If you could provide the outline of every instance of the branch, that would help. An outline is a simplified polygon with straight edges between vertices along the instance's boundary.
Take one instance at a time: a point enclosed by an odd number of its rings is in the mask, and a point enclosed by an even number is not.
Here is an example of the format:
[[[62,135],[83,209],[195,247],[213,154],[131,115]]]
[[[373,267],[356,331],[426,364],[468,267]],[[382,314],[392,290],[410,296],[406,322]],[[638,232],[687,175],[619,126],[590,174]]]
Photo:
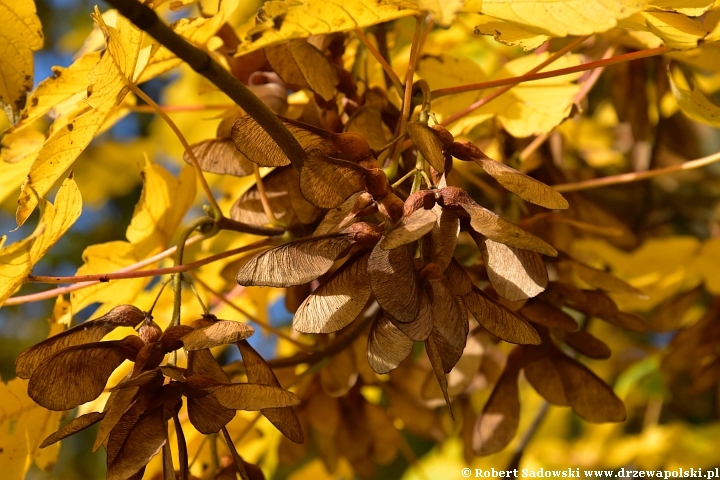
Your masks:
[[[53,284],[87,282],[91,281],[108,282],[111,280],[137,278],[149,277],[182,272],[195,269],[218,260],[259,248],[270,245],[280,237],[270,237],[250,244],[224,252],[190,263],[169,267],[137,271],[119,271],[110,273],[69,276],[42,276],[28,275],[25,281],[29,283],[55,283]]]
[[[210,81],[246,111],[275,141],[298,171],[302,168],[305,157],[305,152],[297,141],[272,111],[242,83],[215,61],[204,51],[192,45],[162,22],[152,9],[136,0],[105,0],[136,26],[150,35],[159,43],[185,62],[195,71]]]
[[[555,185],[552,187],[559,192],[570,192],[619,184],[634,182],[681,171],[696,169],[720,161],[720,152],[702,158],[663,168],[640,172],[634,172],[570,183]]]
[[[656,48],[620,55],[610,58],[586,63],[581,65],[539,73],[530,73],[516,77],[512,77],[490,81],[475,84],[471,84],[445,88],[432,91],[432,98],[436,99],[445,96],[467,92],[509,85],[559,76],[590,70],[597,68],[658,55],[672,51],[669,47],[664,46]]]

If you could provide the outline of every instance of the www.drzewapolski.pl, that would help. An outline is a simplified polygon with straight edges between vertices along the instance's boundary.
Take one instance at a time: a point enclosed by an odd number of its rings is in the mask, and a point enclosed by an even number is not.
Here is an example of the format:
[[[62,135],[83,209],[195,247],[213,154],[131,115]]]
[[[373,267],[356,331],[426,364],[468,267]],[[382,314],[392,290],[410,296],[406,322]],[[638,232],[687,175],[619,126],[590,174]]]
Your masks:
[[[562,470],[546,470],[542,468],[537,470],[527,469],[497,470],[493,468],[489,470],[464,468],[461,473],[464,478],[653,478],[667,480],[671,478],[702,478],[707,480],[714,479],[720,480],[720,468],[704,470],[700,468],[680,468],[672,470],[638,470],[621,468],[620,470],[588,470],[577,468],[569,468]]]

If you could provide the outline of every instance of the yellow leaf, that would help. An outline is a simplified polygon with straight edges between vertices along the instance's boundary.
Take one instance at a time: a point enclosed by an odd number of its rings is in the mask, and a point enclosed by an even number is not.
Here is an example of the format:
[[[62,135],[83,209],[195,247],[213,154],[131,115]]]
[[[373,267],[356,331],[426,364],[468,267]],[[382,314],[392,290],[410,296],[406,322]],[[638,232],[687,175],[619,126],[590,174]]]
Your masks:
[[[379,5],[396,5],[408,9],[417,10],[430,13],[438,24],[443,27],[449,27],[459,11],[465,11],[465,5],[467,0],[380,0]]]
[[[20,112],[25,105],[27,92],[33,87],[33,52],[43,47],[43,36],[41,23],[37,15],[34,1],[28,0],[0,0],[0,25],[2,25],[2,35],[0,35],[0,102],[12,124],[18,123]]]
[[[16,219],[19,227],[24,223],[37,205],[38,197],[44,196],[55,182],[87,146],[114,110],[122,101],[126,93],[124,73],[115,59],[128,67],[126,58],[132,54],[137,55],[139,48],[140,36],[137,29],[124,17],[119,17],[117,35],[112,28],[104,24],[100,15],[94,17],[109,38],[108,49],[111,54],[102,56],[101,61],[87,74],[92,84],[86,102],[91,108],[75,118],[62,128],[55,129],[33,163],[19,198]],[[122,42],[122,46],[115,46],[115,42]]]
[[[77,95],[81,96],[74,101],[80,101],[86,98],[88,86],[90,83],[89,74],[100,60],[100,52],[91,52],[77,59],[73,64],[66,68],[60,67],[52,67],[53,75],[40,82],[35,90],[29,95],[27,104],[21,115],[20,123],[16,126],[16,130],[28,125],[69,99]]]
[[[473,115],[481,117],[485,114],[494,114],[506,130],[515,137],[524,137],[543,134],[549,132],[563,121],[570,112],[573,103],[573,99],[580,86],[571,82],[580,77],[577,73],[543,80],[523,83],[516,86],[495,100],[477,110]],[[547,59],[550,54],[546,52],[539,55],[528,55],[508,62],[492,79],[522,75],[538,64]],[[541,71],[571,67],[580,64],[580,55],[569,55],[559,59]]]
[[[666,45],[672,48],[684,50],[697,47],[699,41],[703,39],[709,32],[703,29],[698,21],[678,13],[664,12],[643,12],[645,18],[650,31],[662,39]]]
[[[516,24],[528,29],[556,37],[563,37],[569,35],[586,35],[605,31],[615,27],[617,20],[628,16],[643,9],[643,2],[638,0],[541,0],[532,2],[515,0],[484,0],[482,4],[482,13]]]
[[[128,241],[116,241],[89,246],[83,253],[84,264],[77,271],[78,275],[108,272],[112,272],[138,262],[165,249],[168,245],[174,232],[195,198],[195,177],[192,167],[184,166],[177,180],[161,166],[148,163],[140,169],[144,180],[144,187],[126,234]],[[105,309],[121,303],[131,303],[147,283],[148,278],[141,278],[103,283],[72,292],[71,299],[73,311],[78,311],[91,304],[110,302],[109,306],[103,306],[96,314],[104,313]]]
[[[720,106],[714,104],[709,99],[696,85],[688,88],[686,79],[680,71],[673,72],[669,70],[668,74],[671,90],[679,107],[684,114],[695,121],[716,127],[720,127]]]
[[[50,470],[56,462],[60,447],[58,443],[40,451],[39,446],[43,439],[52,433],[58,428],[63,412],[55,412],[47,410],[39,406],[26,395],[27,381],[16,378],[7,383],[0,382],[0,470],[7,479],[19,479],[24,478],[26,473],[34,461],[42,470]]]
[[[475,34],[485,35],[489,35],[494,37],[496,41],[509,46],[520,46],[525,52],[537,48],[550,38],[549,36],[512,22],[498,21],[488,16],[482,16],[481,18],[484,22],[475,27]]]
[[[205,45],[229,19],[232,14],[238,9],[239,0],[223,0],[217,13],[209,18],[200,17],[191,19],[183,18],[172,25],[173,31],[195,45]],[[133,77],[137,83],[142,83],[181,64],[181,60],[164,47],[160,47],[156,52],[146,51],[147,47],[141,52],[141,57],[148,56],[149,58],[139,61]]]
[[[668,11],[677,12],[687,16],[696,17],[703,15],[707,10],[711,8],[713,4],[713,0],[651,0],[648,4],[649,7],[664,11]]]
[[[288,2],[276,0],[271,0],[266,2],[255,17],[238,29],[238,35],[243,42],[238,46],[236,54],[238,56],[293,38],[305,38],[314,35],[345,31],[372,25],[420,13],[415,10],[403,8],[390,4],[380,4],[375,0],[355,0],[351,2],[339,0],[307,0],[303,2]]]
[[[45,200],[41,200],[41,216],[36,230],[30,237],[0,249],[0,306],[23,282],[25,277],[31,272],[32,268],[71,226],[80,215],[82,202],[79,191],[74,180],[68,178],[62,184],[55,198],[55,205],[51,204]],[[5,238],[3,235],[0,248]]]
[[[0,202],[19,189],[29,170],[31,165],[41,148],[45,139],[44,135],[37,131],[30,129],[24,129],[19,131],[16,130],[3,136],[0,152]]]

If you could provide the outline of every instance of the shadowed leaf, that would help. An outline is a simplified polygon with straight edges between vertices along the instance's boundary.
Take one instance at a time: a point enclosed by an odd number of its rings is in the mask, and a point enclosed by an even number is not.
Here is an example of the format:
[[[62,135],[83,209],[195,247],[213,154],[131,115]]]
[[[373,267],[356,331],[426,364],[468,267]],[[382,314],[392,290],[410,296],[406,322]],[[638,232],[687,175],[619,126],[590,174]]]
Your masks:
[[[335,87],[339,81],[336,69],[320,51],[305,40],[296,40],[286,43],[265,48],[265,54],[274,71],[287,83],[309,89],[321,96],[325,101],[329,101],[334,97]]]
[[[430,258],[432,262],[438,264],[442,270],[447,269],[451,262],[457,244],[457,240],[460,230],[460,224],[459,219],[456,213],[447,209],[442,209],[439,205],[435,205],[431,210],[436,214],[437,218],[435,224],[430,232]]]
[[[496,384],[491,395],[476,422],[472,441],[475,454],[480,455],[487,455],[498,452],[507,446],[514,436],[519,425],[520,407],[518,387],[518,377],[519,369],[509,365],[505,370]]]
[[[395,368],[411,353],[414,342],[403,333],[391,322],[381,312],[378,316],[373,325],[368,336],[367,351],[368,362],[373,370],[379,374],[387,373]]]
[[[247,376],[249,382],[281,388],[281,385],[274,373],[264,360],[246,340],[241,340],[237,344],[242,356]],[[291,406],[284,408],[274,408],[262,409],[261,412],[280,432],[295,443],[303,443],[304,437],[302,426],[298,417],[295,411]]]
[[[440,173],[444,172],[445,161],[442,150],[443,146],[441,141],[430,127],[419,122],[409,122],[407,126],[408,133],[416,147],[432,167]]]
[[[411,322],[417,317],[419,308],[418,279],[411,256],[407,247],[401,247],[391,250],[384,250],[377,244],[371,253],[368,263],[368,270],[371,288],[380,306],[398,321],[406,323]]]
[[[163,409],[159,407],[144,415],[139,419],[127,436],[122,447],[112,462],[108,464],[107,480],[124,480],[130,477],[146,466],[152,457],[158,453],[167,440],[166,424],[163,420]]]
[[[619,422],[626,420],[626,411],[623,402],[616,396],[611,388],[586,367],[578,362],[562,354],[558,353],[553,359],[557,369],[560,373],[564,387],[565,393],[574,412],[587,421],[592,423]]]
[[[415,341],[425,341],[432,332],[434,323],[433,310],[427,295],[423,289],[419,290],[420,300],[418,314],[415,320],[405,323],[397,320],[385,312],[383,312],[392,323],[402,332],[408,337]]]
[[[589,333],[584,331],[579,331],[577,332],[568,332],[565,334],[564,341],[576,351],[590,358],[597,359],[609,359],[612,353],[610,348],[605,343]]]
[[[226,138],[213,138],[191,145],[191,149],[203,171],[218,174],[227,174],[240,177],[246,176],[253,173],[253,163],[248,160],[247,157],[236,148],[232,139]],[[183,157],[186,163],[191,164],[189,155],[186,152]]]
[[[244,323],[235,321],[217,320],[213,324],[206,327],[196,329],[190,333],[182,337],[182,341],[186,350],[192,351],[206,349],[222,345],[233,343],[251,336],[254,332],[254,328]]]
[[[329,270],[339,255],[354,243],[353,235],[340,233],[325,236],[313,237],[299,240],[270,249],[257,255],[248,261],[236,275],[236,280],[240,285],[249,286],[265,286],[286,287],[306,283],[315,279]]]
[[[353,321],[363,309],[371,294],[371,290],[367,275],[369,253],[349,260],[336,271],[305,299],[298,309],[293,320],[293,328],[299,332],[308,333],[330,333],[340,330]]]
[[[28,386],[28,395],[39,404],[51,410],[69,410],[81,404],[95,399],[101,394],[112,372],[125,360],[130,357],[125,340],[120,340],[80,345],[70,347],[48,358],[37,367],[30,379]]]
[[[349,197],[355,193],[365,189],[365,185],[361,167],[351,162],[332,158],[320,150],[314,149],[309,151],[300,173],[300,187],[303,195],[310,203],[320,208],[332,209],[340,205]]]
[[[437,216],[433,211],[429,210],[419,209],[409,215],[404,217],[389,231],[385,233],[382,240],[379,244],[381,248],[389,250],[414,242],[432,230],[436,226]]]
[[[543,291],[547,285],[548,279],[547,272],[543,260],[537,253],[508,246],[488,239],[484,239],[479,235],[471,233],[483,255],[487,272],[489,279],[497,293],[504,298],[511,301],[518,301],[533,297]]]
[[[475,161],[491,176],[496,180],[505,188],[527,201],[544,207],[550,209],[567,209],[569,205],[566,199],[559,193],[551,187],[502,163],[493,160],[488,158],[476,158]]]
[[[554,248],[539,238],[523,230],[512,223],[502,218],[490,211],[472,202],[467,204],[462,205],[466,212],[469,214],[471,227],[477,232],[496,242],[520,249],[529,250],[551,256],[556,256],[557,252]]]
[[[448,388],[447,378],[444,370],[442,358],[437,344],[433,335],[431,334],[425,342],[426,352],[434,373],[442,392],[447,405],[450,409],[450,401],[447,390]]]
[[[44,439],[38,448],[44,448],[87,428],[102,420],[105,414],[104,412],[92,412],[81,416],[80,416],[72,420],[57,431]]]
[[[28,379],[39,364],[49,357],[60,351],[72,346],[89,343],[97,342],[117,327],[134,327],[145,318],[145,313],[131,305],[120,305],[101,317],[78,325],[33,346],[19,355],[15,364],[16,374],[21,378]]]
[[[463,302],[468,309],[479,323],[491,333],[501,339],[511,343],[524,344],[540,344],[541,340],[535,329],[519,316],[488,298],[481,292],[474,290],[462,298]]]
[[[520,312],[526,319],[534,323],[545,326],[549,328],[558,328],[567,332],[571,332],[577,330],[578,324],[572,317],[558,308],[542,300],[534,299],[524,305]]]

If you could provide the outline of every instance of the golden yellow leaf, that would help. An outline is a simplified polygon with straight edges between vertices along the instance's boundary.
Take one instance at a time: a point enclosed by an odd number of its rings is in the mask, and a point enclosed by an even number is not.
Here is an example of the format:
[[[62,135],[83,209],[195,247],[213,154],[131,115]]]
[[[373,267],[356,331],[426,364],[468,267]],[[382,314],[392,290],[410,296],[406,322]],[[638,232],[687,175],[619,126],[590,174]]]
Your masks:
[[[33,234],[29,237],[3,248],[4,236],[0,238],[0,305],[23,283],[24,279],[31,271],[33,267],[70,227],[80,215],[82,203],[81,197],[74,180],[68,178],[62,184],[56,196],[54,205],[44,200],[40,201],[42,213],[38,225]]]
[[[35,2],[26,0],[1,0],[0,5],[0,25],[2,25],[2,34],[0,38],[0,101],[11,123],[16,124],[19,120],[20,112],[25,105],[27,92],[33,87],[33,52],[43,47],[43,38],[42,26],[36,12]]]
[[[435,21],[440,25],[444,27],[449,27],[459,11],[463,11],[467,0],[380,0],[379,4],[384,5],[396,5],[408,9],[418,10],[432,14]]]
[[[15,128],[20,128],[30,124],[50,111],[69,99],[79,95],[82,100],[86,99],[88,85],[90,84],[89,74],[100,60],[100,52],[90,52],[80,57],[67,68],[59,67],[52,67],[53,75],[41,81],[28,97],[27,104],[21,115],[20,121]]]
[[[7,478],[18,479],[24,478],[33,461],[42,469],[49,470],[55,464],[59,451],[59,444],[40,450],[39,447],[44,438],[53,433],[58,427],[64,413],[49,411],[34,403],[26,393],[27,381],[16,378],[7,383],[0,382],[0,440],[0,469]]]
[[[720,127],[720,106],[715,104],[699,89],[697,85],[688,86],[685,77],[679,71],[675,72],[668,70],[668,76],[672,92],[677,102],[679,107],[684,114],[695,121],[716,127]]]
[[[694,48],[698,46],[698,42],[704,38],[708,33],[701,25],[698,21],[678,13],[666,12],[644,12],[642,13],[651,32],[661,38],[666,45],[672,48],[684,50]]]
[[[349,3],[339,0],[309,0],[302,2],[289,2],[269,0],[260,8],[257,15],[238,29],[238,34],[243,41],[237,49],[237,56],[287,40],[297,38],[305,38],[314,35],[345,31],[372,25],[419,13],[418,11],[399,7],[395,5],[383,5],[373,0],[357,0]]]
[[[648,9],[652,8],[657,10],[677,12],[687,16],[696,17],[703,14],[713,6],[714,0],[652,0],[647,5]]]
[[[643,9],[643,2],[638,0],[541,0],[532,2],[513,0],[484,0],[482,4],[482,13],[538,31],[554,37],[563,37],[569,35],[586,35],[605,31],[615,27],[617,20],[628,16]]]
[[[553,78],[519,84],[495,100],[473,112],[472,118],[489,114],[496,115],[504,128],[514,137],[524,137],[547,133],[561,123],[570,112],[575,95],[580,87],[573,83],[579,77],[579,73]],[[550,56],[548,52],[542,54],[522,56],[509,62],[491,78],[496,79],[523,75]],[[541,71],[565,68],[580,64],[581,57],[577,55],[568,55],[560,58]],[[465,128],[473,124],[469,123]]]
[[[489,35],[494,37],[496,41],[509,46],[518,46],[527,51],[537,48],[547,41],[550,37],[542,33],[536,32],[526,26],[522,26],[511,22],[499,21],[489,16],[482,16],[483,23],[478,24],[475,28],[475,33],[481,35]]]
[[[5,134],[2,139],[2,147],[0,150],[0,202],[12,194],[18,191],[29,170],[31,165],[42,147],[45,138],[42,133],[32,129],[23,129]]]
[[[192,167],[186,166],[182,169],[177,179],[170,174],[161,166],[148,163],[140,169],[144,180],[144,187],[126,234],[128,241],[116,241],[88,246],[83,253],[84,264],[77,271],[78,275],[117,271],[159,252],[167,246],[179,223],[194,200],[196,179]],[[99,284],[72,292],[71,299],[74,311],[78,311],[86,306],[96,302],[104,303],[110,301],[113,305],[132,302],[148,280],[141,278]]]
[[[141,38],[139,31],[124,17],[119,17],[117,30],[104,24],[100,15],[96,13],[95,18],[108,37],[108,49],[111,55],[104,55],[99,62],[88,74],[91,83],[90,94],[86,101],[91,108],[85,111],[65,125],[54,130],[34,161],[20,195],[16,217],[17,224],[22,226],[37,205],[38,197],[44,196],[55,182],[86,147],[123,99],[127,90],[125,86],[125,72],[121,70],[121,65],[134,68],[134,64],[126,59],[133,55],[137,56]]]

